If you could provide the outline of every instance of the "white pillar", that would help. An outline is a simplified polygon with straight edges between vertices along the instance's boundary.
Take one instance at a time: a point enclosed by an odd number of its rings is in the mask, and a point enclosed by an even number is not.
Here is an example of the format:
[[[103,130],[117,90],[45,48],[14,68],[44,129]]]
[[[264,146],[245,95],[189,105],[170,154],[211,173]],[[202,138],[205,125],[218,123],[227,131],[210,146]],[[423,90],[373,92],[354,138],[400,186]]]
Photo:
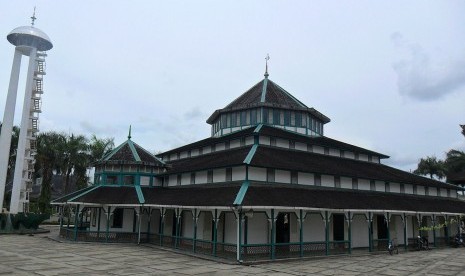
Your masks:
[[[15,50],[8,91],[2,124],[2,127],[0,137],[0,214],[2,211],[4,197],[7,173],[9,156],[10,150],[13,124],[17,93],[20,71],[22,52],[16,48]]]
[[[37,66],[36,58],[37,48],[31,48],[29,56],[29,63],[27,77],[24,100],[22,116],[16,158],[13,186],[9,213],[16,214],[23,211],[23,207],[21,203],[20,196],[21,188],[25,189],[23,180],[24,176],[23,173],[26,160],[25,159],[27,143],[27,138],[28,130],[31,129],[31,107],[34,72]]]

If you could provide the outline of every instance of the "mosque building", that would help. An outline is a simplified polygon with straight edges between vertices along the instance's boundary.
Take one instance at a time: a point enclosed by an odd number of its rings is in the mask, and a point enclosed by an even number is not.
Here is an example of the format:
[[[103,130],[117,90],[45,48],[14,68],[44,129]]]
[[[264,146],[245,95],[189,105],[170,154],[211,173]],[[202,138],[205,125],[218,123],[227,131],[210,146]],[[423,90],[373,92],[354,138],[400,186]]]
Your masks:
[[[465,202],[458,198],[459,187],[412,174],[381,164],[387,155],[332,139],[324,135],[324,126],[331,120],[316,109],[307,106],[270,79],[267,71],[264,78],[225,107],[214,111],[207,121],[211,126],[211,137],[154,156],[133,141],[130,133],[127,140],[95,164],[95,185],[54,200],[64,218],[60,226],[60,237],[75,241],[148,243],[240,262],[387,250],[388,240],[394,240],[405,250],[415,248],[416,236],[426,236],[431,244],[437,247],[446,246],[459,229],[459,217],[465,213]]]

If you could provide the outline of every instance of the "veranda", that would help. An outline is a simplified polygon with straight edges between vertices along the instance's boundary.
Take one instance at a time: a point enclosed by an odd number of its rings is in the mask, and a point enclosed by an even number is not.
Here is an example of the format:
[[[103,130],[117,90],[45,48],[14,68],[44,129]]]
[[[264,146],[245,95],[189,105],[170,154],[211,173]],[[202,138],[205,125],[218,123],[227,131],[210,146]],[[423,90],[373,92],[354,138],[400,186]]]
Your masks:
[[[399,248],[406,250],[416,250],[418,236],[426,236],[430,244],[435,247],[449,246],[454,235],[459,231],[459,214],[402,212],[396,211],[362,210],[301,209],[281,207],[277,208],[247,208],[166,206],[78,205],[59,205],[60,217],[60,236],[65,239],[74,241],[120,243],[147,243],[220,258],[234,259],[240,262],[341,254],[351,254],[358,252],[387,251],[388,240],[392,240],[398,244]]]

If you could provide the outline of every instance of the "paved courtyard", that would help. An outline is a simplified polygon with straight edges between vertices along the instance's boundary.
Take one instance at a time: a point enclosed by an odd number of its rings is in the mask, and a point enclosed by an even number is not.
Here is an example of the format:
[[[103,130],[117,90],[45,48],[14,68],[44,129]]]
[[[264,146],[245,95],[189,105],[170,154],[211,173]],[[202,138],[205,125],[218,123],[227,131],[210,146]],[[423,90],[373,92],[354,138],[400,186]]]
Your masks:
[[[418,252],[412,252],[391,256],[384,254],[357,256],[345,256],[293,261],[248,265],[226,264],[200,259],[155,248],[130,244],[61,243],[47,238],[49,236],[56,236],[57,232],[54,228],[51,233],[31,236],[25,235],[0,235],[0,275],[153,275],[302,275],[465,275],[465,248],[452,249],[442,249]]]

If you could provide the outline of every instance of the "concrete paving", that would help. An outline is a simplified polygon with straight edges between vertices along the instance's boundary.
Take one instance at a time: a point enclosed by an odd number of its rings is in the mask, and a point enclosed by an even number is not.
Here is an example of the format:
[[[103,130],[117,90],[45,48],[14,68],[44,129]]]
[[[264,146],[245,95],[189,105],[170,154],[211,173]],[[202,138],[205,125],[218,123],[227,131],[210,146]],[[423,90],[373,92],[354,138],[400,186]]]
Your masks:
[[[0,275],[122,275],[255,275],[259,276],[270,275],[421,275],[465,275],[465,248],[434,249],[430,251],[410,252],[392,256],[385,254],[354,256],[342,256],[247,265],[226,264],[197,258],[160,249],[130,244],[62,243],[47,238],[47,236],[57,237],[57,228],[53,228],[50,234],[40,234],[32,236],[24,235],[0,235]]]

